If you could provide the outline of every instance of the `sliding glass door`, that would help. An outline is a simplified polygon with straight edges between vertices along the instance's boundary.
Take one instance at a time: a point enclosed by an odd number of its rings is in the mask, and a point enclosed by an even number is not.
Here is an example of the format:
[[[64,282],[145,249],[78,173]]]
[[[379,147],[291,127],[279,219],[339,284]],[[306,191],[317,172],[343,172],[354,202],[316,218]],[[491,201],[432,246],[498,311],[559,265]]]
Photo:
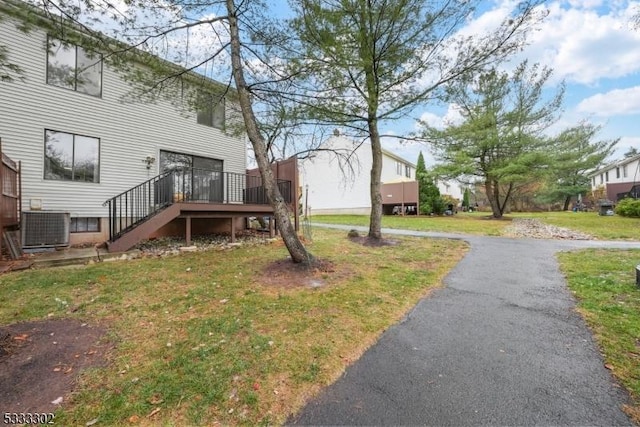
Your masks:
[[[172,176],[174,191],[174,201],[224,202],[223,160],[214,159],[167,151],[160,151],[160,173],[170,170],[176,171]]]

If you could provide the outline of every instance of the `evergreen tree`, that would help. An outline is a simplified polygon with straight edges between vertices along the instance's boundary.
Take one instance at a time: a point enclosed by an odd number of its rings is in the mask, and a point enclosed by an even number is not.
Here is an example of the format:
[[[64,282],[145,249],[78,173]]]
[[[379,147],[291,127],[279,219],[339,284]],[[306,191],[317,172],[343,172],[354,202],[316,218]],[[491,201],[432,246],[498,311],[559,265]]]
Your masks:
[[[566,129],[553,139],[553,149],[552,164],[550,165],[546,188],[538,197],[542,200],[548,202],[563,201],[563,210],[568,210],[572,198],[580,194],[586,194],[591,187],[590,180],[588,173],[597,168],[612,152],[618,140],[594,140],[601,127],[586,123],[582,123],[574,127]]]
[[[450,87],[449,101],[459,106],[464,120],[461,124],[450,126],[442,130],[425,125],[424,138],[431,141],[442,164],[441,169],[449,176],[476,176],[482,181],[494,218],[501,218],[508,206],[513,193],[519,186],[541,178],[548,170],[553,151],[552,142],[542,134],[557,118],[564,92],[564,85],[560,86],[555,95],[548,97],[543,92],[551,73],[550,69],[537,65],[529,66],[525,60],[510,75],[493,69],[482,74],[473,82]]]
[[[292,0],[291,4],[296,15],[292,23],[293,32],[290,44],[294,47],[299,40],[305,54],[302,58],[296,50],[292,63],[300,67],[300,73],[289,73],[300,77],[298,83],[306,89],[294,95],[297,102],[307,107],[311,120],[333,127],[339,126],[358,138],[366,138],[371,142],[372,160],[370,184],[371,210],[368,238],[381,240],[382,201],[381,192],[382,153],[380,128],[442,95],[448,85],[506,57],[521,47],[531,26],[545,15],[538,8],[542,0],[523,0],[515,2],[513,10],[502,21],[486,33],[464,36],[459,31],[482,4],[481,0],[450,1],[440,0]]]
[[[419,189],[419,213],[428,215],[433,214],[442,214],[444,211],[444,205],[438,188],[434,181],[433,177],[428,173],[422,152],[420,152],[417,163],[416,170],[416,180],[418,181]]]
[[[462,206],[467,211],[470,205],[470,192],[468,188],[465,188],[463,195]]]

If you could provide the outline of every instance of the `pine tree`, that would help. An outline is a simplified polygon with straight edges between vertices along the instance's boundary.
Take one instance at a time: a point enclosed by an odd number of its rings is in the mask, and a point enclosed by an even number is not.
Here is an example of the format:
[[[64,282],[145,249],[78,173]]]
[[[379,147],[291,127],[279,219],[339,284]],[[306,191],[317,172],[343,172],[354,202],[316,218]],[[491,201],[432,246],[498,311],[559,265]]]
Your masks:
[[[427,170],[422,152],[420,152],[417,162],[416,171],[416,180],[418,181],[419,191],[419,213],[428,215],[433,214],[442,214],[444,210],[444,203],[441,198],[440,192],[432,177]]]
[[[463,195],[462,206],[467,211],[470,205],[470,192],[468,188],[465,188]]]

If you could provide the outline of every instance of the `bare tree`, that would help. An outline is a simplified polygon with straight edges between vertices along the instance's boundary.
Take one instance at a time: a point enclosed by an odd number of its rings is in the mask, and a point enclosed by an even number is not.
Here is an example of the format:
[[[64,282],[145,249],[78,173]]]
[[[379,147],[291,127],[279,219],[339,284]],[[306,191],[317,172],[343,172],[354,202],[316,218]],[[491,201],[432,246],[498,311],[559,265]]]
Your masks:
[[[298,102],[307,106],[310,118],[331,126],[341,126],[356,136],[369,138],[373,158],[370,181],[371,213],[368,238],[381,240],[382,197],[381,191],[382,152],[380,126],[411,114],[414,109],[437,99],[447,85],[516,51],[524,42],[527,31],[544,13],[537,13],[540,0],[521,1],[502,23],[484,34],[464,35],[460,32],[481,1],[423,0],[293,0],[297,16],[292,22],[292,28],[301,44],[305,57],[293,61],[300,69],[299,75],[305,77],[297,94]]]
[[[263,3],[228,0],[214,0],[201,2],[140,0],[127,3],[128,11],[118,10],[113,3],[94,0],[81,0],[75,3],[52,0],[33,0],[41,12],[36,14],[22,2],[6,0],[4,11],[23,20],[25,29],[34,26],[46,28],[51,35],[62,34],[67,42],[77,42],[87,49],[103,53],[102,58],[116,68],[136,86],[130,99],[145,102],[160,98],[170,99],[179,106],[193,110],[206,101],[201,95],[203,89],[214,94],[220,100],[225,94],[237,98],[243,125],[227,130],[231,132],[246,132],[252,144],[264,186],[282,237],[293,262],[309,264],[315,260],[299,239],[291,221],[286,203],[278,188],[268,157],[268,147],[254,110],[261,82],[267,86],[280,78],[264,58],[268,46],[264,44],[262,34],[269,31],[269,19],[261,15]],[[266,81],[254,80],[248,84],[246,77],[248,71],[256,68],[271,71],[265,74]],[[268,105],[263,107],[263,116],[271,114]],[[227,83],[216,84],[209,78],[216,78]],[[198,38],[193,34],[201,30]],[[230,84],[235,81],[235,90]],[[195,47],[196,38],[200,45]],[[97,31],[96,27],[108,33]]]

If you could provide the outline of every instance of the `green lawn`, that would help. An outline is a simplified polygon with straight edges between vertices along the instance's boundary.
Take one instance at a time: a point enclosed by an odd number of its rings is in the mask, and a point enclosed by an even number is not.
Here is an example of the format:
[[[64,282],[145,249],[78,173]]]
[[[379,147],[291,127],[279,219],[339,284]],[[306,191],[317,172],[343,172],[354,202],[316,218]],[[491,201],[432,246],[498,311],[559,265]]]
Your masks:
[[[534,218],[551,225],[568,228],[587,233],[601,240],[640,240],[640,219],[615,216],[600,216],[593,212],[580,213],[568,212],[518,213],[507,214],[502,220],[488,219],[489,213],[485,212],[463,213],[461,212],[453,216],[404,216],[384,216],[382,222],[383,227],[424,231],[445,232],[495,236],[503,235],[505,228],[509,226],[513,218]],[[312,215],[311,222],[338,224],[368,226],[370,217],[363,215]]]
[[[451,216],[383,216],[382,222],[382,226],[386,228],[391,228],[424,231],[445,232],[468,234],[499,236],[510,223],[510,220],[498,220],[488,219],[488,213],[461,213]],[[369,225],[369,217],[364,215],[314,215],[310,218],[312,222],[322,223],[367,226]]]
[[[606,365],[629,391],[635,403],[625,409],[640,424],[640,289],[635,284],[635,267],[640,261],[640,250],[621,251],[617,250],[589,250],[570,253],[563,253],[559,255],[562,269],[567,278],[570,289],[577,296],[579,310],[591,328],[604,356]]]
[[[463,256],[467,248],[463,242],[398,237],[399,245],[375,248],[362,246],[346,239],[346,232],[316,230],[310,249],[319,258],[333,262],[333,268],[309,273],[319,287],[308,286],[303,279],[266,268],[275,260],[285,260],[287,253],[280,241],[266,246],[242,247],[231,250],[190,253],[172,257],[97,264],[77,269],[51,269],[17,272],[0,276],[0,325],[29,320],[66,317],[106,325],[114,347],[107,366],[83,373],[77,390],[56,415],[56,424],[80,426],[98,417],[98,425],[129,425],[128,419],[139,419],[142,425],[233,425],[279,424],[338,376],[370,346],[384,330],[401,319],[429,290],[439,286],[443,277]],[[146,417],[159,408],[152,420]]]

